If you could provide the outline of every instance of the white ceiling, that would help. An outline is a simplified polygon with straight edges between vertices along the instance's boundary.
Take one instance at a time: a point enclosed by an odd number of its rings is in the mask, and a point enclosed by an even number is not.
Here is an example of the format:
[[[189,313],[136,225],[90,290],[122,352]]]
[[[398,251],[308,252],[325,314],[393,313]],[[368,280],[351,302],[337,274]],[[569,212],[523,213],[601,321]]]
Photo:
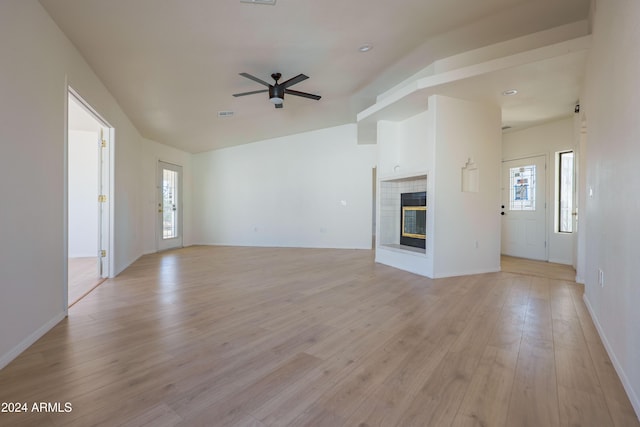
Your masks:
[[[588,18],[590,0],[398,0],[392,1],[352,0],[278,0],[275,6],[245,4],[236,0],[39,0],[55,21],[80,51],[144,137],[194,153],[356,121],[357,113],[373,104],[377,95],[419,71],[435,60],[523,35]],[[233,98],[232,93],[263,89],[259,84],[240,76],[244,71],[269,82],[272,72],[281,72],[284,80],[303,72],[311,78],[291,88],[322,95],[320,102],[288,95],[283,109],[275,109],[264,94]],[[558,110],[565,111],[567,103],[574,103],[582,74],[581,67],[554,70],[554,79],[566,83],[573,89],[560,96],[556,87],[544,89],[556,94]],[[536,106],[536,96],[529,96],[526,108],[509,111],[503,105],[505,120],[511,114],[515,125],[530,124],[543,107]],[[477,98],[485,96],[478,93],[488,83],[478,79],[475,85],[463,88]],[[232,110],[236,114],[231,118],[218,119],[217,111]],[[359,53],[358,46],[370,42],[374,47],[369,53]],[[541,78],[541,88],[549,85]]]

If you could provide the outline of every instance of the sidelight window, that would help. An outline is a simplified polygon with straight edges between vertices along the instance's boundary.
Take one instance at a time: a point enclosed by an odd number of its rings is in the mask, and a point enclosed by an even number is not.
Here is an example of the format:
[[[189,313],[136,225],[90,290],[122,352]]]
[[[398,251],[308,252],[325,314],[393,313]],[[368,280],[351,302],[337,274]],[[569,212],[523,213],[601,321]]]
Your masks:
[[[574,152],[572,151],[558,153],[558,216],[557,222],[558,224],[558,231],[564,233],[569,233],[573,232],[573,224],[572,215],[574,207]]]

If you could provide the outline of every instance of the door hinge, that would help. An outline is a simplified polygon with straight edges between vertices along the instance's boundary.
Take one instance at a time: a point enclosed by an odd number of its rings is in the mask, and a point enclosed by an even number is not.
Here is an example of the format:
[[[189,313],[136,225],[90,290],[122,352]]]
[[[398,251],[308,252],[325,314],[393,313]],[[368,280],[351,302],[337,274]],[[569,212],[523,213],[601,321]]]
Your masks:
[[[99,195],[98,198],[98,202],[103,203],[105,203],[107,200],[107,196],[105,195]]]
[[[100,257],[104,258],[105,257],[107,256],[107,251],[105,250],[101,250],[100,253]]]
[[[107,147],[107,143],[105,139],[104,138],[104,129],[100,129],[100,145],[102,148],[106,148]]]

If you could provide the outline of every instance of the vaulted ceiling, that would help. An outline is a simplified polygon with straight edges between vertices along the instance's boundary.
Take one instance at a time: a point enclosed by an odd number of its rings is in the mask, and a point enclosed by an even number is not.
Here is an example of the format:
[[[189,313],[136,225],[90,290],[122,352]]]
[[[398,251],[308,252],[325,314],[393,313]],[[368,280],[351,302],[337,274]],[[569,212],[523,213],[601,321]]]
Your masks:
[[[541,1],[537,0],[415,0],[378,1],[366,0],[278,0],[274,6],[243,3],[237,0],[39,0],[43,6],[78,49],[144,137],[194,153],[326,127],[355,122],[357,113],[373,104],[377,95],[424,68],[435,60],[523,35],[588,18],[590,0]],[[239,76],[242,71],[269,82],[271,73],[281,72],[284,80],[303,72],[310,77],[291,89],[321,94],[320,101],[287,95],[282,109],[275,109],[265,93],[235,98],[233,93],[264,89],[257,83]],[[568,67],[564,81],[574,85],[582,77],[576,67]],[[364,54],[357,49],[366,42],[374,48]],[[233,117],[218,118],[218,111],[234,111]],[[567,103],[576,93],[569,93],[561,102]],[[534,112],[536,99],[528,99]]]

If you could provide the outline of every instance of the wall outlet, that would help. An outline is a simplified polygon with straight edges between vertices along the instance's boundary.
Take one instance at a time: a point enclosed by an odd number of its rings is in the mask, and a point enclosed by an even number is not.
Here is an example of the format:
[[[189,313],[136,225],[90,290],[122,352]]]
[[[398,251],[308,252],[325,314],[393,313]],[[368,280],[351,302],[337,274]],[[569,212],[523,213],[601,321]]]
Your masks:
[[[598,272],[598,282],[601,287],[604,287],[604,273],[602,269],[599,269]]]
[[[475,245],[474,243],[475,248],[479,248],[479,244],[478,240],[475,240]]]

